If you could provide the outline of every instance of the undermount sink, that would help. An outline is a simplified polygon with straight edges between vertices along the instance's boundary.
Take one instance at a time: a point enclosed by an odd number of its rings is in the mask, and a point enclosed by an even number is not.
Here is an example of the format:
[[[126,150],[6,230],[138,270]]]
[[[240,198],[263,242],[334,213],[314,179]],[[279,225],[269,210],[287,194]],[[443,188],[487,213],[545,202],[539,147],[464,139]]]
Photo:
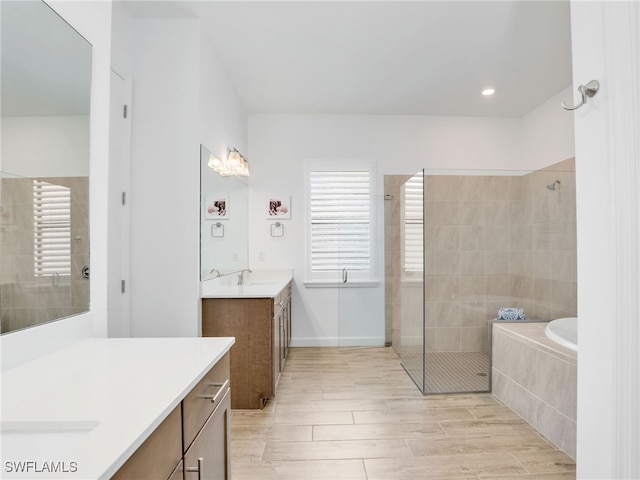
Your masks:
[[[252,281],[243,285],[246,286],[272,286],[276,284],[273,282],[258,282]]]
[[[26,457],[32,460],[50,459],[60,459],[89,434],[99,423],[94,421],[22,421],[10,422],[0,422],[0,435],[2,442],[2,461],[20,460]]]

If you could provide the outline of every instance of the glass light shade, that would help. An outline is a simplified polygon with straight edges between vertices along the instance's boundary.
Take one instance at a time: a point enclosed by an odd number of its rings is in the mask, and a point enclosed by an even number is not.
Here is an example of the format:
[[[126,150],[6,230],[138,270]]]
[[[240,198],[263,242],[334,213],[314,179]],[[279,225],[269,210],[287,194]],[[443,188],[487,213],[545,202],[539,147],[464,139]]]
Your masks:
[[[242,164],[239,168],[234,171],[235,174],[239,176],[250,176],[249,167],[248,168],[248,163],[243,158]]]
[[[238,168],[242,166],[243,160],[242,156],[240,155],[238,151],[234,150],[232,150],[229,154],[227,160],[227,164],[232,168]]]
[[[215,170],[223,166],[223,162],[218,158],[212,154],[211,154],[209,158],[208,165],[211,168]]]
[[[229,176],[233,175],[240,176],[249,176],[249,170],[247,161],[244,158],[236,149],[228,149],[227,159],[223,161],[219,159],[212,154],[210,154],[208,165],[209,167],[222,176]]]

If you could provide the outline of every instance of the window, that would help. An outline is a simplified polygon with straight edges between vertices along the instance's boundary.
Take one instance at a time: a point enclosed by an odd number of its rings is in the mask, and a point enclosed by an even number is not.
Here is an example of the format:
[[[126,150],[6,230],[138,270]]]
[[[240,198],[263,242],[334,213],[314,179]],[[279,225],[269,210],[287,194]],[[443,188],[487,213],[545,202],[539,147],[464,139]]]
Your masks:
[[[33,200],[34,206],[33,210],[34,228],[34,273],[36,277],[64,275],[69,276],[71,272],[71,235],[70,230],[71,216],[71,209],[70,188],[38,180],[33,180]]]
[[[423,212],[423,186],[424,178],[421,172],[410,179],[404,184],[402,204],[403,232],[402,248],[403,260],[403,268],[404,272],[422,272],[424,268],[424,262],[423,225],[424,227]]]
[[[349,283],[373,280],[375,275],[374,224],[374,196],[375,172],[373,162],[343,162],[339,163],[313,161],[308,164],[307,196],[308,200],[308,248],[307,279],[312,282],[342,282],[345,269]]]

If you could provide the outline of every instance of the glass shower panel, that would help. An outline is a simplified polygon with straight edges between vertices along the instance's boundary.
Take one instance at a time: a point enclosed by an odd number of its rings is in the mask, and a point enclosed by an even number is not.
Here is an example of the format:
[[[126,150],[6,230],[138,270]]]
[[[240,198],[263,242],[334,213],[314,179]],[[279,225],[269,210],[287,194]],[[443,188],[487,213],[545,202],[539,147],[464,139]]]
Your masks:
[[[424,270],[425,266],[424,251],[424,172],[420,171],[404,183],[400,189],[400,203],[401,207],[400,224],[400,297],[400,317],[401,329],[399,350],[402,365],[421,391],[425,394],[425,306],[424,297],[425,293]]]
[[[443,393],[485,392],[490,390],[491,322],[495,320],[501,307],[521,308],[527,318],[516,322],[543,322],[556,318],[577,316],[575,161],[570,158],[534,171],[478,170],[426,170],[422,178],[413,177],[404,184],[402,192],[402,211],[400,227],[402,258],[394,264],[401,272],[400,282],[401,306],[400,358],[405,369],[424,394]],[[422,238],[413,239],[421,228]]]
[[[375,223],[367,219],[360,219],[356,222],[352,217],[348,222],[339,226],[339,248],[340,268],[338,281],[338,348],[350,348],[379,347],[384,345],[384,320],[384,296],[380,294],[383,287],[377,282],[371,280],[371,270],[375,261],[375,251],[372,247],[370,237],[376,234]],[[375,196],[372,203],[382,204],[383,200],[382,196]],[[365,202],[361,202],[360,208],[370,208],[364,203],[369,204],[370,199]]]
[[[425,200],[425,285],[425,393],[483,392],[489,390],[489,359],[487,345],[488,308],[484,299],[486,288],[508,286],[507,271],[502,272],[502,267],[508,264],[508,250],[501,248],[509,242],[507,223],[509,207],[508,192],[518,190],[510,184],[519,180],[510,175],[498,176],[462,172],[427,172],[424,178]],[[497,275],[485,275],[485,263],[490,264],[487,272],[495,271]]]

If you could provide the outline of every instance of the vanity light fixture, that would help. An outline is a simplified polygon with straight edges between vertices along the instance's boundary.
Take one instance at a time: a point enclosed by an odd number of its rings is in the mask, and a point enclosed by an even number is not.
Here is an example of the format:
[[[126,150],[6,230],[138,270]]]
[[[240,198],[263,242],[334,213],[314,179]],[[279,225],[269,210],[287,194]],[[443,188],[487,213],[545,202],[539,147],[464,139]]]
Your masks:
[[[236,148],[232,149],[228,149],[227,162],[228,167],[232,170],[235,175],[242,176],[250,176],[248,164],[245,158],[240,154]]]
[[[222,168],[224,164],[223,163],[219,158],[212,154],[211,153],[209,159],[208,163],[208,166],[216,171],[217,171]]]
[[[491,88],[486,88],[481,92],[483,96],[489,96],[494,94],[495,93],[495,89]]]
[[[209,167],[222,176],[229,176],[233,175],[240,176],[250,176],[248,164],[245,158],[234,147],[233,149],[229,148],[227,151],[227,158],[225,162],[216,157],[215,155],[211,154],[208,163]]]

